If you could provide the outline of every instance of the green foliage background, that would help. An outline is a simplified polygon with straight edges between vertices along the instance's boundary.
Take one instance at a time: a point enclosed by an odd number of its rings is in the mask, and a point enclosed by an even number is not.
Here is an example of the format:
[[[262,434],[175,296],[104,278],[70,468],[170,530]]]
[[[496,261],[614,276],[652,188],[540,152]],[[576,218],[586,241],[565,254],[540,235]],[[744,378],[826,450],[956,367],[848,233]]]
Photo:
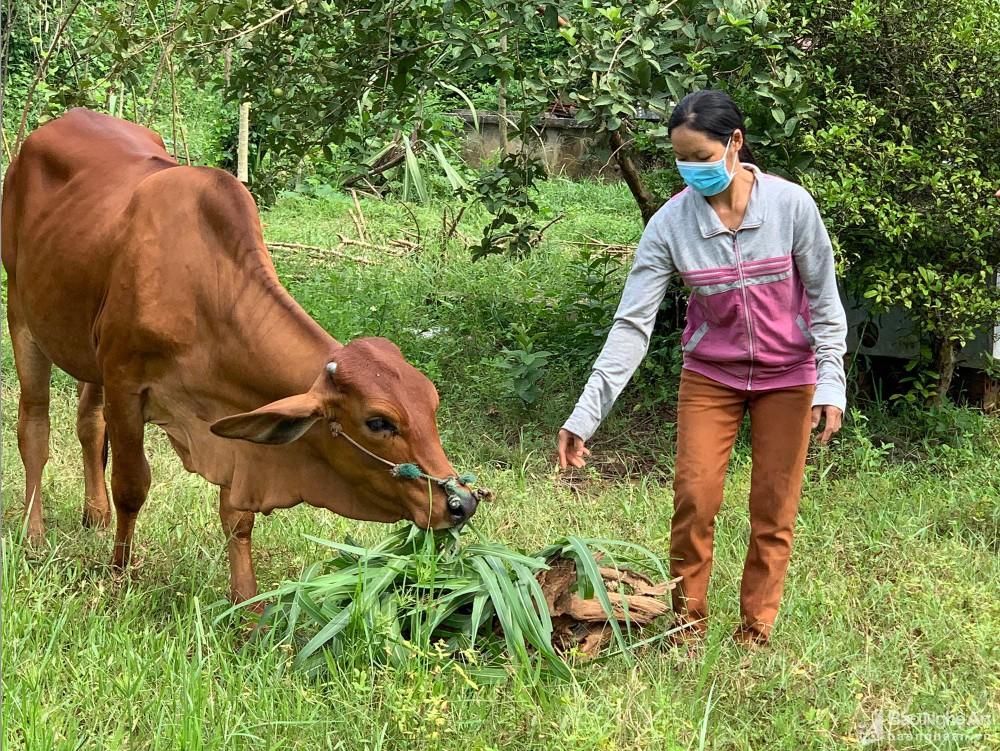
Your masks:
[[[919,3],[882,0],[681,0],[676,3],[578,0],[525,5],[505,0],[403,0],[372,3],[302,0],[288,5],[250,0],[178,0],[174,3],[104,0],[80,5],[62,0],[8,1],[8,74],[3,130],[13,144],[28,91],[27,130],[68,106],[84,105],[115,112],[155,127],[182,157],[233,168],[238,101],[252,101],[251,188],[264,205],[287,190],[311,193],[365,174],[381,154],[411,144],[402,164],[374,178],[377,189],[427,200],[431,193],[481,205],[490,211],[477,255],[529,252],[539,221],[531,187],[544,177],[522,154],[470,171],[459,158],[462,123],[444,114],[456,107],[496,104],[497,82],[506,83],[512,135],[529,134],[537,115],[557,102],[575,107],[575,118],[602,133],[624,133],[624,154],[671,158],[664,127],[635,117],[639,107],[666,117],[675,101],[697,87],[724,87],[742,104],[758,161],[769,170],[802,182],[817,198],[837,247],[846,285],[877,312],[900,306],[911,315],[921,348],[912,398],[936,397],[960,348],[1000,310],[993,277],[1000,264],[997,204],[990,198],[1000,183],[1000,9],[990,0],[929,0]],[[670,171],[641,175],[655,203],[678,187],[677,176]],[[36,88],[31,82],[68,9],[74,11]]]

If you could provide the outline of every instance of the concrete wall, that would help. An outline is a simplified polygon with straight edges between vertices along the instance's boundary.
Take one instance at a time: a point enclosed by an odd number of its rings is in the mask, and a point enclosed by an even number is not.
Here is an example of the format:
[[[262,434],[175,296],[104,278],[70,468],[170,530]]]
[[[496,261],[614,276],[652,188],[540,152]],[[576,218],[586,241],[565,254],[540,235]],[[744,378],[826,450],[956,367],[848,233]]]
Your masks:
[[[530,153],[540,156],[545,164],[549,175],[559,175],[569,178],[594,177],[609,180],[619,180],[620,176],[617,166],[610,161],[611,153],[604,134],[597,135],[592,128],[580,125],[575,119],[549,116],[543,119],[537,127],[537,135],[526,142]],[[494,113],[478,112],[479,130],[475,130],[470,111],[453,112],[467,123],[462,148],[464,161],[477,168],[485,159],[494,155],[501,150],[503,145],[498,123],[500,118]],[[509,144],[512,152],[517,152],[524,146],[519,139],[512,139]]]

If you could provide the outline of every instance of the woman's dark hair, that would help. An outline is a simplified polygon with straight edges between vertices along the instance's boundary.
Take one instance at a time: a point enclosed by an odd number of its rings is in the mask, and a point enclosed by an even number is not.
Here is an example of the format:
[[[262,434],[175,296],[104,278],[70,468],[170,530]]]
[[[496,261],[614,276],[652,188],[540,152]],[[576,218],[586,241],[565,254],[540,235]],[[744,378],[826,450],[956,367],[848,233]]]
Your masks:
[[[744,142],[738,156],[741,161],[756,164],[747,144],[743,113],[730,96],[723,91],[710,89],[693,92],[687,95],[676,105],[668,121],[668,132],[672,132],[675,128],[683,126],[699,132],[725,145],[734,131],[739,129],[743,134]]]

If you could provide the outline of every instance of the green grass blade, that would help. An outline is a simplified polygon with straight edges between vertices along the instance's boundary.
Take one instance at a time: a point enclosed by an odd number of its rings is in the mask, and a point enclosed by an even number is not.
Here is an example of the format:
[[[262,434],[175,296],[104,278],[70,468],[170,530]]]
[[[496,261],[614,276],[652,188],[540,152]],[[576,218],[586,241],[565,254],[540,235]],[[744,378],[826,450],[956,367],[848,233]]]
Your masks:
[[[616,641],[623,650],[627,647],[617,620],[616,614],[609,598],[597,565],[590,550],[581,539],[574,536],[567,536],[567,541],[574,552],[579,568],[587,578],[595,596],[598,600],[609,619],[609,623]]]
[[[405,159],[404,200],[408,200],[408,185],[412,185],[417,194],[419,200],[425,204],[428,200],[428,196],[421,171],[419,163],[413,151],[409,138],[404,138],[405,154]]]
[[[664,579],[670,579],[669,569],[664,566],[664,559],[648,548],[639,544],[621,540],[613,540],[602,538],[581,538],[586,545],[596,547],[610,557],[615,558],[611,551],[615,548],[621,548],[635,551],[643,555],[643,562],[647,562],[650,567],[660,576]]]
[[[513,563],[518,563],[534,570],[545,570],[550,568],[544,559],[519,553],[504,546],[493,544],[473,544],[465,547],[465,555],[474,556],[492,556]]]
[[[515,563],[512,566],[526,590],[530,594],[546,643],[551,645],[552,629],[552,623],[544,593],[534,573],[528,567]]]
[[[518,626],[518,640],[515,646],[518,656],[523,655],[523,665],[530,667],[531,662],[524,643],[526,639],[539,653],[543,655],[550,666],[561,678],[569,678],[568,666],[556,655],[551,643],[551,638],[546,636],[530,594],[524,588],[522,583],[511,582],[510,573],[499,558],[484,555],[483,559],[496,575],[496,581],[509,608],[511,616]]]
[[[319,545],[356,556],[364,560],[381,558],[405,560],[405,557],[392,552],[375,548],[365,548],[345,543],[340,543],[316,537],[308,534],[303,534],[304,538]]]
[[[469,109],[472,117],[475,130],[478,132],[480,129],[477,110],[471,99],[459,88],[446,82],[441,82],[441,85],[445,88],[457,94],[464,102]]]
[[[524,644],[524,638],[519,625],[516,621],[504,593],[500,580],[483,557],[476,557],[471,560],[472,565],[480,575],[484,586],[487,591],[503,632],[511,657],[523,665],[529,664],[530,659]]]
[[[305,644],[296,656],[294,664],[298,667],[302,667],[315,652],[324,646],[349,624],[351,613],[349,608],[344,608]]]
[[[495,612],[490,602],[488,593],[481,592],[474,597],[468,635],[470,640],[470,644],[475,644],[479,630],[484,622],[488,619],[492,617]]]
[[[436,158],[438,162],[445,174],[453,190],[458,191],[462,189],[468,189],[468,183],[458,172],[444,153],[440,145],[425,142],[431,152]]]

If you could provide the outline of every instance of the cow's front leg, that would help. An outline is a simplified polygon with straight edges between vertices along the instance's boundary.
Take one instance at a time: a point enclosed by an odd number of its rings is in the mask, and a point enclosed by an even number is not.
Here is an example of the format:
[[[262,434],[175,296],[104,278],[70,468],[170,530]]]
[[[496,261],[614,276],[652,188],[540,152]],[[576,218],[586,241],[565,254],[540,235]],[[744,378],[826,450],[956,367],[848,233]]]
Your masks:
[[[82,521],[84,527],[108,527],[111,514],[105,479],[108,456],[107,426],[104,415],[104,392],[102,386],[92,383],[78,382],[77,435],[82,446],[85,483],[85,500]]]
[[[230,504],[230,489],[223,487],[220,491],[220,515],[223,531],[226,536],[231,578],[230,596],[233,602],[237,603],[253,597],[257,594],[257,584],[253,565],[251,549],[251,540],[254,523],[254,513],[236,509]],[[261,611],[263,607],[262,603],[257,603],[253,610]]]
[[[138,390],[120,387],[106,389],[105,411],[113,461],[112,468],[112,495],[117,518],[112,566],[117,569],[125,569],[130,561],[135,520],[147,497],[151,479],[149,466],[144,453],[144,426],[141,398]]]

